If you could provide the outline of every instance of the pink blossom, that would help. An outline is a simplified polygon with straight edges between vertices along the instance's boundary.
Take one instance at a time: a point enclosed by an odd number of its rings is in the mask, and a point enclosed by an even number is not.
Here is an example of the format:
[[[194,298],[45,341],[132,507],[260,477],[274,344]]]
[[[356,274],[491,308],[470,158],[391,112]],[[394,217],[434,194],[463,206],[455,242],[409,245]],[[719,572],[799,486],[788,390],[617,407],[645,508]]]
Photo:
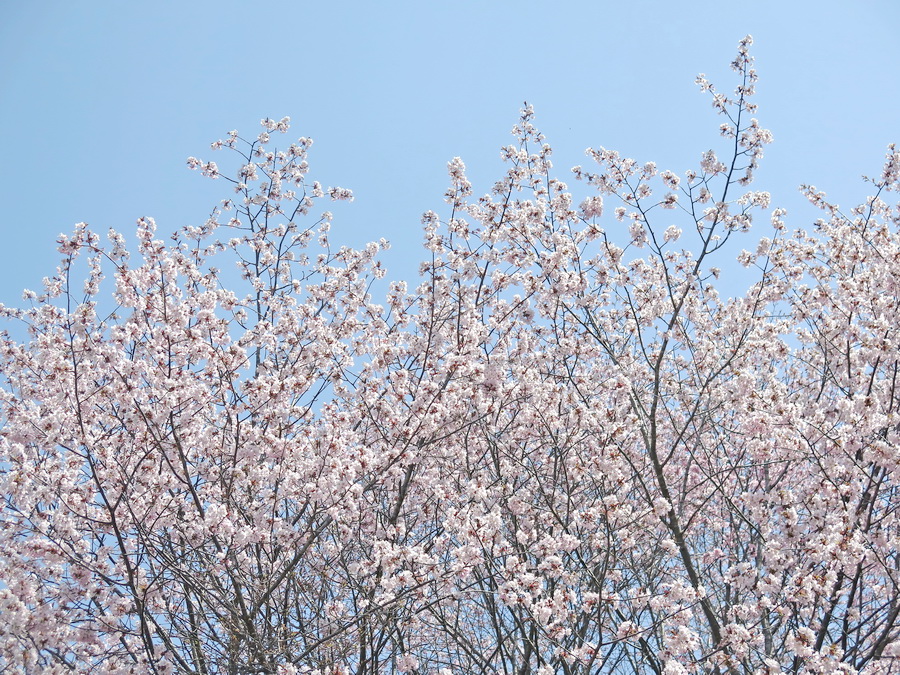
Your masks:
[[[572,187],[555,171],[532,106],[523,106],[497,178],[477,198],[461,158],[448,163],[447,207],[422,215],[421,279],[383,283],[385,238],[354,248],[333,240],[339,225],[319,200],[353,199],[350,189],[322,187],[308,161],[309,137],[272,149],[271,133],[288,131],[290,119],[264,118],[259,135],[226,134],[219,164],[190,158],[187,166],[232,183],[233,197],[218,202],[207,219],[164,240],[151,217],[138,220],[135,246],[114,230],[106,243],[83,222],[57,241],[61,264],[19,308],[0,307],[0,315],[17,329],[0,334],[0,486],[0,664],[9,672],[172,673],[266,672],[287,675],[370,673],[624,672],[689,673],[890,673],[897,652],[897,533],[900,353],[898,155],[893,145],[860,204],[843,210],[812,185],[802,191],[821,217],[798,230],[765,192],[748,189],[772,135],[753,118],[756,75],[747,37],[738,46],[733,90],[697,80],[724,118],[727,141],[679,176],[607,148],[590,149]],[[734,256],[745,268],[746,293],[734,294]]]

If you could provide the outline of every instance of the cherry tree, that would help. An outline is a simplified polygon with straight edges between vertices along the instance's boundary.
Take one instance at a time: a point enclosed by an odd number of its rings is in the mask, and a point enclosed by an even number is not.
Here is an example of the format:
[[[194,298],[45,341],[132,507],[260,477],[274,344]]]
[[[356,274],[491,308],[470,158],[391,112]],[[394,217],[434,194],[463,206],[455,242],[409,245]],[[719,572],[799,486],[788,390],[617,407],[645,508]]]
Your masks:
[[[425,258],[417,287],[383,281],[382,240],[359,250],[332,246],[322,200],[352,199],[349,189],[324,187],[309,176],[307,137],[277,149],[290,120],[264,120],[261,134],[246,139],[234,131],[212,147],[237,159],[234,175],[195,157],[187,165],[234,188],[201,227],[186,227],[165,243],[150,218],[139,221],[134,256],[119,232],[102,239],[84,224],[58,241],[63,263],[22,309],[2,307],[3,316],[28,328],[26,340],[0,340],[0,484],[0,665],[5,673],[375,674],[814,673],[895,673],[900,652],[900,568],[897,513],[900,226],[900,154],[893,145],[865,203],[845,213],[810,186],[802,190],[825,215],[808,230],[789,231],[777,207],[738,258],[758,279],[741,298],[719,295],[740,238],[771,208],[769,194],[748,189],[771,135],[753,118],[756,76],[745,37],[732,64],[739,84],[730,95],[697,78],[721,118],[722,150],[703,152],[698,167],[682,175],[602,149],[588,149],[590,165],[573,169],[579,196],[554,174],[550,150],[526,106],[502,155],[509,168],[488,194],[476,198],[461,159],[450,162],[446,209],[423,215]]]

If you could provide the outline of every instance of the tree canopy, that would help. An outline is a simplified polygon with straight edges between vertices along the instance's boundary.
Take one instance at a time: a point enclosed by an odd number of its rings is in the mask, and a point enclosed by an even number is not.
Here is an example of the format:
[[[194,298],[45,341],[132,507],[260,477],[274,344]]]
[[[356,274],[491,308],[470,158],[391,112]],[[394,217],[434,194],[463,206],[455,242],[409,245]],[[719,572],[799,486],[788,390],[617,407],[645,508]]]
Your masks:
[[[755,75],[747,37],[732,62],[737,88],[725,95],[702,76],[697,80],[721,116],[721,152],[704,152],[697,167],[682,176],[601,148],[588,150],[589,165],[573,169],[577,191],[559,179],[527,105],[503,154],[508,170],[485,196],[475,197],[461,159],[451,160],[445,210],[424,214],[424,258],[418,285],[387,281],[377,256],[385,240],[355,250],[330,244],[331,214],[318,211],[321,199],[352,199],[349,189],[322,186],[309,176],[307,137],[280,146],[290,120],[266,120],[258,137],[230,133],[212,147],[237,161],[233,173],[192,157],[188,166],[234,187],[206,222],[161,241],[150,218],[139,220],[135,252],[113,231],[105,242],[84,223],[59,241],[61,267],[21,309],[0,307],[5,318],[28,328],[22,341],[5,332],[0,343],[0,617],[0,671],[15,673],[365,674],[824,673],[895,673],[900,652],[898,526],[900,311],[900,153],[892,145],[862,204],[844,213],[813,187],[802,188],[823,216],[806,230],[791,230],[767,193],[748,189],[772,135],[753,118]],[[723,295],[739,238],[757,233],[736,259],[758,279],[740,298]]]

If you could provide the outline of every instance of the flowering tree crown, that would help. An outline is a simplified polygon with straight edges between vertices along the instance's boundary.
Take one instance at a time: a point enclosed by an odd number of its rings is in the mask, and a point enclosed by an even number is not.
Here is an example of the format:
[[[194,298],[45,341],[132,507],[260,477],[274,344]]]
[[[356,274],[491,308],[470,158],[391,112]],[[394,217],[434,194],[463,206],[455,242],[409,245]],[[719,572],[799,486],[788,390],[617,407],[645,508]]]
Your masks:
[[[425,259],[417,288],[395,281],[376,302],[384,240],[357,250],[330,244],[331,214],[314,215],[318,201],[352,199],[347,189],[323,186],[309,177],[307,137],[277,149],[290,120],[263,120],[263,132],[247,140],[234,131],[212,146],[239,159],[233,175],[192,156],[188,166],[235,189],[202,224],[160,241],[150,218],[138,222],[136,256],[115,231],[106,244],[83,223],[58,241],[63,263],[26,308],[0,310],[28,328],[27,340],[0,339],[0,488],[0,670],[19,673],[361,674],[390,673],[586,675],[596,673],[894,673],[900,648],[898,529],[900,246],[900,154],[892,145],[882,174],[870,180],[873,196],[846,214],[811,186],[803,191],[824,212],[811,231],[787,231],[783,209],[774,209],[760,241],[737,257],[759,277],[743,297],[724,299],[716,289],[730,246],[770,204],[769,194],[749,189],[771,135],[753,117],[756,76],[745,38],[732,65],[739,84],[731,95],[698,78],[721,117],[725,152],[703,152],[696,168],[682,175],[599,148],[586,151],[591,165],[572,170],[585,195],[580,201],[553,172],[550,150],[526,106],[502,155],[509,168],[488,194],[476,198],[460,158],[450,161],[445,214],[423,215]],[[215,266],[223,258],[237,264],[238,277]],[[82,285],[73,278],[81,259],[88,273]],[[114,311],[98,300],[111,286]]]

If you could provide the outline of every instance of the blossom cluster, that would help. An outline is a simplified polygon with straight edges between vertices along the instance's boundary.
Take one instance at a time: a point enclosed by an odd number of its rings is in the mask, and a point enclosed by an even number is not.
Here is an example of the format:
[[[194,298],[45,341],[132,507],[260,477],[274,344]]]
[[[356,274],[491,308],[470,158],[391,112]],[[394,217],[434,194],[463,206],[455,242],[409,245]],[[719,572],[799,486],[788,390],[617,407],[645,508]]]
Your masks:
[[[60,268],[20,309],[0,307],[0,315],[27,326],[27,340],[0,337],[0,671],[14,673],[495,674],[706,673],[896,673],[900,649],[899,483],[900,473],[900,206],[900,155],[892,145],[872,197],[846,214],[813,187],[804,191],[824,215],[811,229],[787,232],[782,208],[773,210],[764,235],[738,258],[759,277],[743,297],[723,299],[715,287],[730,247],[770,205],[769,193],[747,190],[770,136],[752,116],[756,77],[746,38],[732,64],[740,84],[728,97],[700,77],[723,123],[724,150],[703,152],[695,169],[680,174],[600,148],[586,151],[594,166],[573,169],[579,196],[554,174],[550,149],[526,106],[502,155],[508,169],[487,195],[476,196],[461,158],[449,162],[448,215],[423,215],[425,259],[417,286],[394,281],[377,300],[384,239],[358,250],[331,245],[331,215],[319,201],[353,199],[349,189],[324,186],[310,177],[308,137],[276,148],[291,121],[265,118],[256,137],[231,132],[211,148],[234,157],[233,172],[192,156],[187,166],[234,188],[202,226],[185,228],[165,243],[151,218],[139,220],[134,256],[116,231],[107,244],[84,224],[59,240]]]

